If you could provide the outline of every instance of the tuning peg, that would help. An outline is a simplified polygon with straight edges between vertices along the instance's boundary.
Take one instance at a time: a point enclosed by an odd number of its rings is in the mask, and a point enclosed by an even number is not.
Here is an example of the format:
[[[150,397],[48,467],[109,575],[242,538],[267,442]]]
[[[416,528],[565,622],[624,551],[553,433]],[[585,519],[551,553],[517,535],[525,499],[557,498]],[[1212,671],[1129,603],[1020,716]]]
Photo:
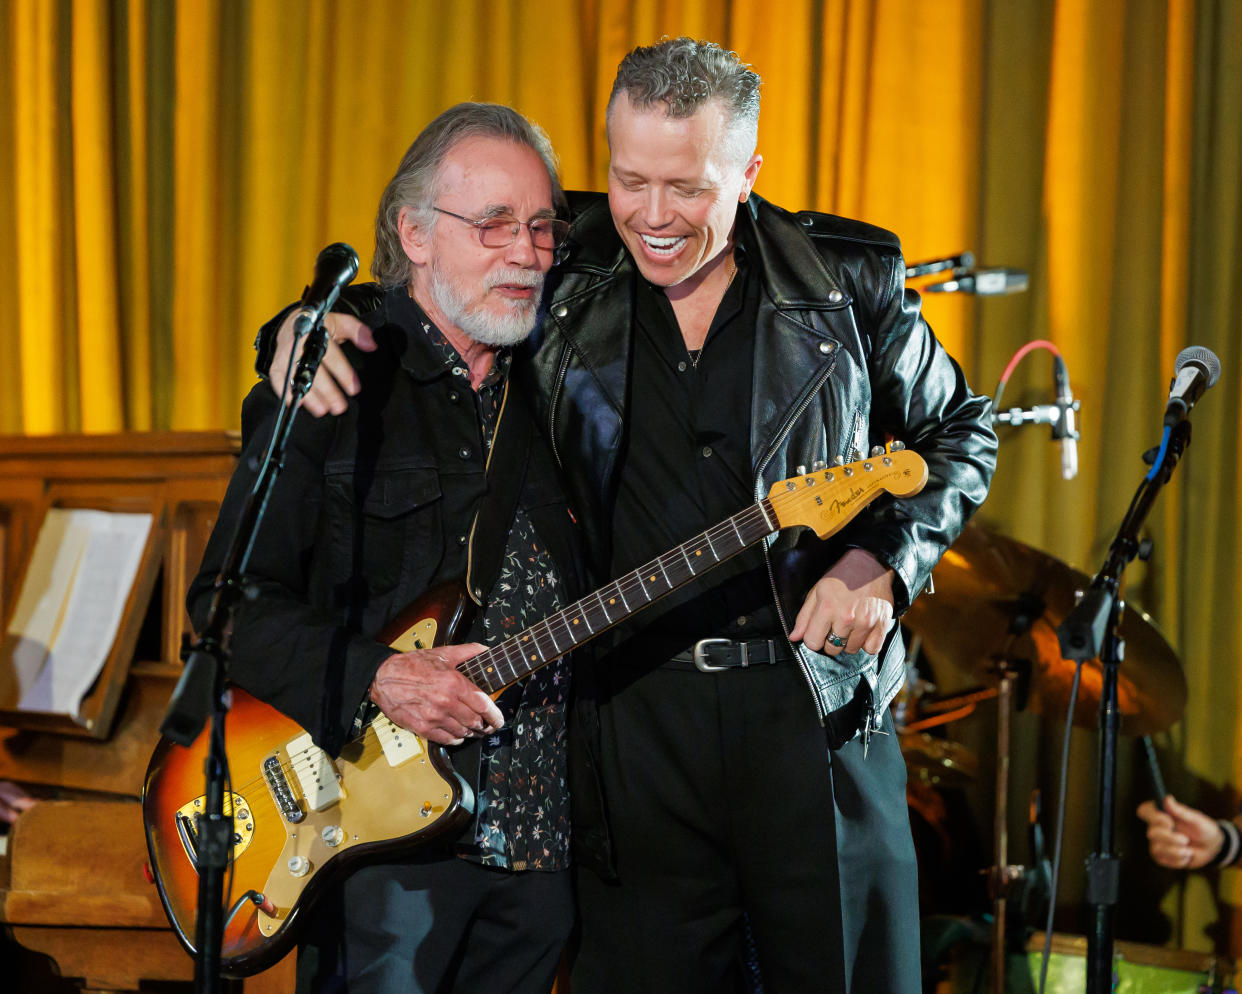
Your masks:
[[[884,454],[884,446],[876,445],[871,448],[870,454],[873,458]]]
[[[802,476],[806,474],[806,468],[804,464],[801,464],[796,467],[796,475]]]
[[[895,440],[889,445],[890,451],[900,451],[905,449],[905,446],[903,442],[899,440]]]
[[[811,471],[813,473],[821,471],[826,468],[826,462],[822,460],[813,460]]]
[[[845,460],[843,456],[837,455],[834,459],[834,464],[840,466],[845,464]]]

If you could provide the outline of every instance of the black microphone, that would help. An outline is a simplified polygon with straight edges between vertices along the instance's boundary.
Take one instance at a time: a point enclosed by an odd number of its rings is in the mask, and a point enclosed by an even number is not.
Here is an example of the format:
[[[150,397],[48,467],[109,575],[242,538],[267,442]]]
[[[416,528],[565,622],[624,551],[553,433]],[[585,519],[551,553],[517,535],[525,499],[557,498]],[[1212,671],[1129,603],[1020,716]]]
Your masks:
[[[979,295],[992,295],[1009,294],[1024,291],[1028,288],[1029,280],[1028,273],[1024,270],[1005,267],[995,267],[975,270],[961,275],[956,278],[939,283],[927,285],[923,289],[929,292],[945,293],[958,292]]]
[[[300,338],[322,321],[336,301],[341,290],[357,276],[359,262],[356,252],[347,244],[338,242],[325,247],[317,257],[313,281],[304,292],[294,325],[295,337]]]
[[[1185,419],[1204,391],[1217,383],[1220,373],[1220,360],[1210,349],[1198,346],[1184,348],[1176,359],[1174,373],[1163,423],[1167,427],[1174,427]]]
[[[972,269],[976,263],[973,253],[969,251],[965,251],[958,255],[915,263],[908,265],[905,274],[905,279],[908,280],[949,270],[959,271]]]
[[[1066,364],[1060,355],[1054,355],[1054,378],[1057,407],[1059,411],[1058,420],[1054,423],[1052,435],[1053,439],[1061,441],[1061,466],[1063,479],[1069,480],[1075,477],[1078,471],[1077,440],[1080,437],[1075,425],[1075,415],[1079,405],[1073,398]]]

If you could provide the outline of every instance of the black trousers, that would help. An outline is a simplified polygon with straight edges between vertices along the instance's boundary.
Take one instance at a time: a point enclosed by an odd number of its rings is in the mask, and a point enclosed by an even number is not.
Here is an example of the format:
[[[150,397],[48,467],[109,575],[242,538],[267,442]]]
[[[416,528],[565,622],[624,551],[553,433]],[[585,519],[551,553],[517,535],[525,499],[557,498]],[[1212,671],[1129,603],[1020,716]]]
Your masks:
[[[746,960],[756,958],[764,994],[832,992],[911,994],[920,990],[917,873],[905,796],[905,768],[894,734],[874,736],[865,762],[860,740],[830,753],[802,675],[795,663],[710,674],[666,666],[637,677],[615,670],[610,698],[601,705],[603,786],[621,880],[612,884],[583,869],[576,876],[581,932],[573,963],[572,994],[658,993],[725,994],[752,989]]]
[[[322,994],[472,994],[494,991],[509,994],[548,994],[574,918],[569,871],[513,873],[489,869],[450,856],[421,862],[379,865],[358,869],[313,909],[310,932],[299,952],[297,990]]]

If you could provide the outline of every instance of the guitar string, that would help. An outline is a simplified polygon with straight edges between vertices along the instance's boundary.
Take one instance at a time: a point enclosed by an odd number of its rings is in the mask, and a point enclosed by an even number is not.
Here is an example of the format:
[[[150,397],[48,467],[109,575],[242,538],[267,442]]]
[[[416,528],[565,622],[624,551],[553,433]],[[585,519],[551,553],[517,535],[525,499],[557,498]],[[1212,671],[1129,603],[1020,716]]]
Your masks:
[[[716,559],[707,565],[709,569],[764,537],[770,530],[751,539],[736,538],[731,540],[744,542],[723,556],[715,551],[716,540],[735,530],[734,525],[750,528],[756,517],[766,520],[759,505],[753,506],[652,561],[534,624],[524,633],[511,637],[461,664],[458,668],[476,684],[488,682],[485,673],[498,658],[514,673],[512,657],[517,655],[525,666],[527,661],[523,643],[532,642],[542,658],[535,669],[555,660],[606,628],[590,629],[586,638],[579,638],[573,618],[587,618],[589,612],[595,609],[587,603],[595,599],[608,627],[623,620],[655,600],[708,570],[694,571],[689,564],[689,552],[701,553],[706,548]],[[627,601],[625,594],[641,591],[646,599],[638,608],[625,610],[615,621],[608,617],[607,608],[603,606],[602,595],[614,589]],[[667,568],[679,569],[683,566],[691,571],[689,575],[675,583],[668,578]],[[647,584],[658,582],[662,576],[666,586],[654,596],[647,594]],[[548,657],[538,643],[541,638],[551,639],[555,655]],[[570,644],[565,650],[558,648],[563,640]],[[557,639],[558,632],[564,639]]]
[[[745,544],[739,544],[724,556],[715,552],[714,546],[730,534],[732,543],[740,542],[734,530],[749,529],[759,518],[767,527],[767,519],[760,504],[756,504],[694,538],[707,540],[686,542],[666,554],[535,624],[522,635],[511,637],[459,666],[459,670],[477,685],[484,681],[484,675],[489,664],[503,657],[503,665],[514,671],[511,655],[521,653],[519,646],[529,638],[540,652],[541,661],[532,670],[552,662],[585,640],[575,641],[577,633],[572,630],[568,618],[579,611],[586,612],[585,603],[604,591],[615,588],[625,601],[641,592],[645,601],[637,609],[625,612],[625,617],[650,604],[655,598],[649,596],[642,577],[663,576],[661,561],[682,558],[687,550],[696,550],[706,545],[716,558],[710,568],[764,537],[759,535]],[[278,759],[278,768],[286,779],[301,786],[301,776],[323,763],[322,757],[298,752],[289,760]],[[554,649],[559,643],[552,629],[552,624],[560,624],[559,631],[569,646],[552,657],[545,656],[546,648],[540,648],[540,639],[551,640]],[[363,758],[371,759],[377,750],[366,738],[366,732],[376,721],[388,719],[382,713],[363,729],[362,735],[349,740],[347,746],[363,741]],[[236,789],[234,793],[246,793],[266,784],[266,777],[261,773]],[[675,587],[671,586],[656,595],[661,597]],[[408,731],[397,726],[398,733]]]
[[[540,637],[551,639],[556,655],[542,658],[532,671],[557,659],[612,625],[620,622],[699,574],[692,571],[690,576],[675,584],[668,580],[664,565],[672,566],[676,559],[688,565],[687,551],[701,551],[705,543],[715,558],[708,570],[772,533],[765,507],[779,511],[784,505],[821,494],[822,490],[812,495],[804,488],[775,493],[634,571],[535,624],[522,635],[511,637],[462,664],[458,668],[476,684],[483,680],[488,664],[501,655],[512,673],[516,671],[510,658],[528,638],[538,650]],[[602,602],[602,594],[614,586],[621,596],[641,592],[646,600],[636,608],[627,611],[615,622],[610,620]],[[590,632],[587,638],[577,639],[569,620],[574,614],[585,618],[591,598],[597,599],[607,624]],[[320,757],[312,755],[290,761],[278,760],[278,767],[286,778],[301,784],[301,775],[325,761]],[[361,759],[370,759],[383,752],[382,743],[373,746],[366,740],[366,731],[385,716],[382,712],[356,737],[347,741],[346,747],[363,742]],[[894,474],[890,472],[858,481],[867,483],[870,493],[856,497],[858,509],[880,493],[882,480]],[[715,551],[713,539],[722,538],[729,532],[736,532],[733,540],[743,543],[722,556]],[[643,576],[650,578],[664,576],[667,588],[650,598]],[[266,777],[261,773],[245,783],[234,787],[233,793],[243,794],[266,783]],[[752,539],[741,539],[740,528],[755,525],[758,518],[766,530]],[[569,647],[560,651],[552,625],[561,625],[559,631],[569,639]],[[828,483],[828,490],[845,488],[851,479]],[[394,724],[397,734],[416,734]],[[520,679],[515,676],[505,687]]]

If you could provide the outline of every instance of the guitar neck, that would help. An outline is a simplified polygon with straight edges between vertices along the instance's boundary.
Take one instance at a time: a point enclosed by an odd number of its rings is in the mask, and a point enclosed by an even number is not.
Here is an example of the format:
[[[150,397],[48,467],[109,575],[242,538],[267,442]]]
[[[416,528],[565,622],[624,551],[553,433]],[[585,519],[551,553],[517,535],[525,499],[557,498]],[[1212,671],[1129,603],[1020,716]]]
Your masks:
[[[495,694],[617,624],[662,597],[778,530],[777,519],[768,497],[751,506],[647,564],[627,574],[458,666],[461,672],[489,694]]]

